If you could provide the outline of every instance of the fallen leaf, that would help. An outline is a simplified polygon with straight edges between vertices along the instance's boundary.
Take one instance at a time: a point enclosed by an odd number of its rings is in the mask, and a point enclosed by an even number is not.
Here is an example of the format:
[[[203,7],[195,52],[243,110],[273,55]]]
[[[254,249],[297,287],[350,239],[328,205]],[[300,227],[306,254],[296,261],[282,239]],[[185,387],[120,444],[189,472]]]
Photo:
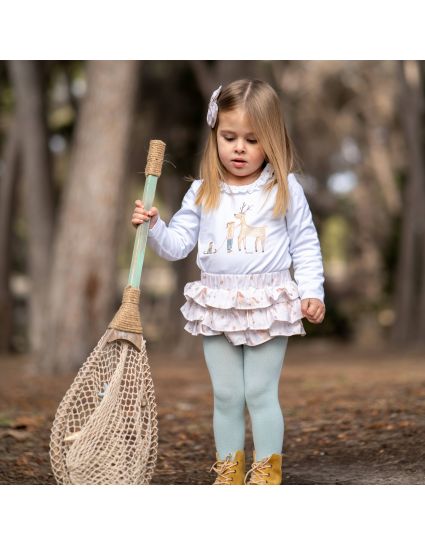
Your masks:
[[[2,437],[8,436],[12,437],[18,441],[23,441],[31,437],[31,432],[24,430],[18,430],[10,429],[2,433]]]

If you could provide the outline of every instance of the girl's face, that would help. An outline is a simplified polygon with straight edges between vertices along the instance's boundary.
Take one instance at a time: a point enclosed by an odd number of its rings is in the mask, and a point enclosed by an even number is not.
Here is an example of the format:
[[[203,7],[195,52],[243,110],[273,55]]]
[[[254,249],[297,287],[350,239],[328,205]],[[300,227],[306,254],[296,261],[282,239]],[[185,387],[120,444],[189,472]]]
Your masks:
[[[239,185],[246,185],[256,180],[261,172],[265,158],[265,154],[263,149],[258,142],[245,112],[241,107],[234,110],[219,112],[217,132],[217,138],[218,154],[227,174],[226,182],[230,184]]]

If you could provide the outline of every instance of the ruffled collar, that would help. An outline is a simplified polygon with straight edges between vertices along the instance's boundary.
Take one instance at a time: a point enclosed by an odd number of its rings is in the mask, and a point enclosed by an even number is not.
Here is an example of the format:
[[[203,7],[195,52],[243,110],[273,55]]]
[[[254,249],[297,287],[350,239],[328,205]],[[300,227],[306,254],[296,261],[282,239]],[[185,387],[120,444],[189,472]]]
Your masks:
[[[249,184],[243,185],[230,185],[223,181],[220,181],[220,189],[226,193],[231,194],[247,193],[251,193],[267,183],[273,175],[273,168],[271,164],[267,163],[260,175],[255,181]]]

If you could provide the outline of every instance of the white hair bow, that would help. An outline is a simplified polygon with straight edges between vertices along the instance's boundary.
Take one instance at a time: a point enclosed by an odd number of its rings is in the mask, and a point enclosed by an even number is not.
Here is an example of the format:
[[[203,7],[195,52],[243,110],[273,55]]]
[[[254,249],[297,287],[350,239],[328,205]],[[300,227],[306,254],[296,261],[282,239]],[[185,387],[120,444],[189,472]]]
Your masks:
[[[212,94],[210,99],[207,116],[207,121],[208,125],[212,128],[214,128],[217,118],[218,110],[217,99],[221,91],[222,87],[221,84]]]

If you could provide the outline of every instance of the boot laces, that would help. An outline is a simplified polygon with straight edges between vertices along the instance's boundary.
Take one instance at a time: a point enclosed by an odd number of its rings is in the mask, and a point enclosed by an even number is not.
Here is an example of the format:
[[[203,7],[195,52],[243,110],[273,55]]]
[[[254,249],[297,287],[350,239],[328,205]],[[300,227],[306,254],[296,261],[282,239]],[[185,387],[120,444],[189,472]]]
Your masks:
[[[232,474],[236,473],[236,470],[232,469],[237,466],[238,462],[231,460],[231,455],[228,455],[225,460],[217,460],[212,466],[209,471],[210,472],[214,470],[218,475],[215,482],[213,484],[221,485],[224,484],[229,484],[233,481]]]
[[[247,484],[247,480],[249,474],[252,473],[250,482],[248,484],[267,484],[267,478],[271,474],[265,471],[269,468],[272,468],[272,465],[267,463],[270,461],[271,456],[263,459],[257,462],[253,462],[251,469],[245,474],[244,484]]]

